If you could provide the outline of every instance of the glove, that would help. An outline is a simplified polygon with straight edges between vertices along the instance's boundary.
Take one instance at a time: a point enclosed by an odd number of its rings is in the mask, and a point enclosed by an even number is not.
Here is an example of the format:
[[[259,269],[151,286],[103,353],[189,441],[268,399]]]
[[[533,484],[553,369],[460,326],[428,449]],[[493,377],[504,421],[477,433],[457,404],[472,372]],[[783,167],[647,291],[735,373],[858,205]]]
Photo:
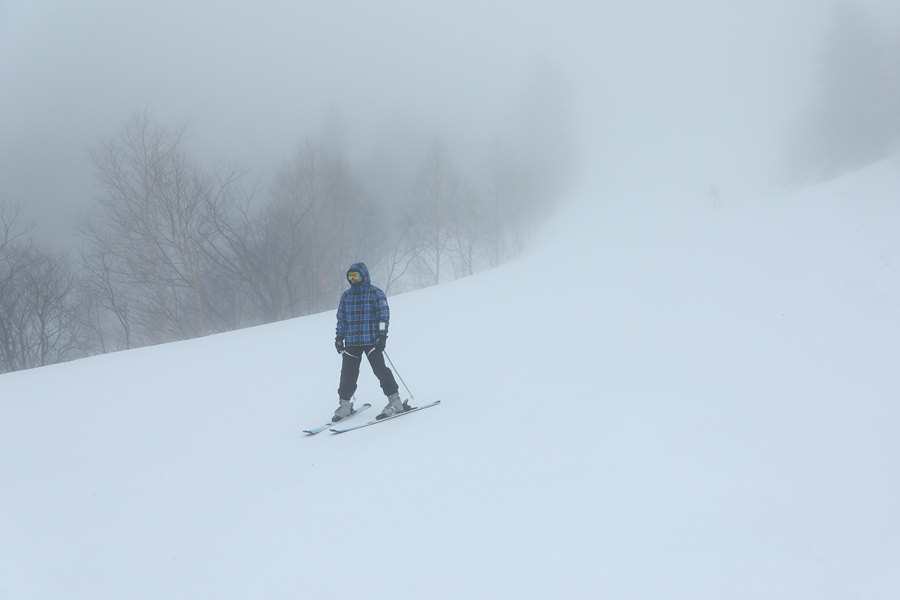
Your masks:
[[[341,334],[337,334],[335,340],[335,347],[338,353],[338,354],[342,354],[344,350],[344,338]]]
[[[382,333],[377,336],[375,342],[375,349],[380,352],[384,352],[386,344],[387,335]]]

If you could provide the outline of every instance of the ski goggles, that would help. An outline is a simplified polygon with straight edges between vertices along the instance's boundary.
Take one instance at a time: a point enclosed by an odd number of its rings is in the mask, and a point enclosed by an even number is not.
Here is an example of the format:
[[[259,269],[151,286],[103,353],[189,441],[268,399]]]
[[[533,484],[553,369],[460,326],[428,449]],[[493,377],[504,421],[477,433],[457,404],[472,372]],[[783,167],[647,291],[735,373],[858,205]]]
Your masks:
[[[357,283],[361,282],[363,278],[361,273],[357,271],[351,271],[347,273],[347,278],[350,283]]]

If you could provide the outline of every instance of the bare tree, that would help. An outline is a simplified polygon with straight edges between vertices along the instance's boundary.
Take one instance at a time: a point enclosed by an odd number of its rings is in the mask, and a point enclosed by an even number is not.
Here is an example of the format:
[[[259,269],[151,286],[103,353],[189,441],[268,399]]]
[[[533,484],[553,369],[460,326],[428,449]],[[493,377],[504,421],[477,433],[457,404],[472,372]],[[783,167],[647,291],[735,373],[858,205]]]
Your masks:
[[[21,221],[21,205],[2,203],[0,207],[0,372],[12,371],[42,366],[67,360],[82,350],[81,345],[83,339],[79,308],[75,295],[76,277],[65,255],[36,247],[26,235],[30,233],[33,225]]]
[[[265,247],[286,312],[285,317],[316,312],[332,307],[343,288],[343,272],[349,264],[372,252],[381,245],[382,222],[379,210],[373,198],[367,194],[345,160],[323,143],[307,137],[299,146],[290,159],[286,160],[276,176],[272,202],[265,208],[261,226],[265,234]]]
[[[103,353],[113,349],[107,345],[107,335],[113,335],[119,339],[115,349],[130,349],[136,346],[132,334],[134,320],[131,309],[132,304],[130,291],[124,283],[128,267],[123,259],[112,252],[113,244],[106,240],[105,232],[99,230],[91,220],[86,217],[80,217],[77,226],[84,239],[90,241],[83,246],[80,264],[84,274],[84,291],[88,325],[95,333]]]
[[[28,322],[17,324],[23,342],[20,348],[29,366],[44,366],[64,361],[71,357],[81,348],[82,334],[82,324],[80,310],[75,294],[77,279],[65,254],[32,248],[31,267],[24,273],[23,286],[27,299],[25,305]]]
[[[460,278],[473,275],[478,268],[482,248],[485,244],[484,227],[484,199],[472,185],[463,185],[456,202],[451,205],[450,218],[450,243],[449,248],[455,277]]]
[[[408,191],[407,211],[410,224],[410,243],[414,246],[418,265],[426,272],[429,284],[436,285],[440,282],[444,265],[450,260],[448,249],[450,242],[454,203],[457,198],[461,177],[452,164],[446,146],[440,138],[435,137],[417,176],[413,180]]]
[[[22,287],[20,283],[22,273],[30,267],[28,253],[22,250],[22,240],[33,230],[33,224],[22,222],[22,205],[4,202],[0,206],[0,316],[0,366],[4,372],[27,368],[21,355],[15,329],[16,323],[21,317],[24,302]]]
[[[407,272],[415,260],[415,248],[408,241],[407,237],[412,226],[412,220],[406,219],[401,222],[398,234],[392,245],[392,249],[381,254],[380,260],[383,271],[387,273],[384,291],[388,294],[402,287],[402,282]]]
[[[494,138],[484,166],[484,184],[482,225],[483,229],[485,254],[488,266],[492,268],[498,266],[507,260],[519,250],[516,240],[521,239],[520,230],[524,229],[527,218],[527,204],[515,201],[521,198],[521,177],[514,158],[499,138]]]
[[[223,289],[216,278],[220,275],[209,260],[217,241],[216,212],[229,208],[231,188],[242,172],[232,168],[224,178],[220,172],[207,173],[189,157],[184,148],[186,125],[171,129],[159,123],[146,112],[137,112],[124,124],[119,135],[102,141],[90,151],[99,185],[103,191],[93,212],[79,220],[76,228],[85,243],[84,266],[95,278],[95,289],[122,326],[126,345],[190,338],[220,329],[228,319],[209,291]]]

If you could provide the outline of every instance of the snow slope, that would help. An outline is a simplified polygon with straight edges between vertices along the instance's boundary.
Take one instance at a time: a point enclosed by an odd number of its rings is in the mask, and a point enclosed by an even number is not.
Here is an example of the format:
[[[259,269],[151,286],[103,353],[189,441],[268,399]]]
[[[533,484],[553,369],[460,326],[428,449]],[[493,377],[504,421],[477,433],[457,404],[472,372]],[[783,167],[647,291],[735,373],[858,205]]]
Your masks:
[[[441,398],[438,408],[346,435],[305,438],[299,431],[327,419],[335,405],[339,359],[332,349],[334,312],[207,338],[104,356],[0,377],[0,600],[213,598],[512,599],[807,599],[900,597],[900,410],[897,369],[900,358],[900,162],[888,161],[834,182],[782,197],[727,202],[719,211],[700,195],[608,190],[582,195],[549,224],[529,254],[506,266],[462,281],[392,298],[392,332],[387,351],[420,403]],[[358,397],[380,409],[384,398],[364,365]]]

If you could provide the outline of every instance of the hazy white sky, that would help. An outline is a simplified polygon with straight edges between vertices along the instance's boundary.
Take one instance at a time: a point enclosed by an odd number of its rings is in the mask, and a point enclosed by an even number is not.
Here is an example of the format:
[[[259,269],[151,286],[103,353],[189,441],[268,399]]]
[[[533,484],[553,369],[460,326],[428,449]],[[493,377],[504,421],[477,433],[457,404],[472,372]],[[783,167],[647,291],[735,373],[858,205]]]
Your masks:
[[[465,152],[476,154],[491,135],[515,125],[535,73],[548,68],[561,75],[568,117],[583,152],[582,171],[590,175],[645,171],[655,177],[673,176],[707,185],[710,179],[737,180],[762,171],[809,90],[814,55],[829,18],[832,2],[824,0],[639,0],[622,1],[422,0],[237,1],[221,0],[0,0],[0,197],[29,203],[32,215],[52,230],[93,195],[90,165],[84,151],[101,136],[111,136],[134,110],[148,108],[164,122],[192,121],[191,146],[204,160],[233,160],[267,176],[305,135],[317,135],[331,107],[341,112],[353,156],[362,161],[377,146],[381,152],[441,133]],[[860,3],[890,20],[899,17],[894,0],[867,0]]]

